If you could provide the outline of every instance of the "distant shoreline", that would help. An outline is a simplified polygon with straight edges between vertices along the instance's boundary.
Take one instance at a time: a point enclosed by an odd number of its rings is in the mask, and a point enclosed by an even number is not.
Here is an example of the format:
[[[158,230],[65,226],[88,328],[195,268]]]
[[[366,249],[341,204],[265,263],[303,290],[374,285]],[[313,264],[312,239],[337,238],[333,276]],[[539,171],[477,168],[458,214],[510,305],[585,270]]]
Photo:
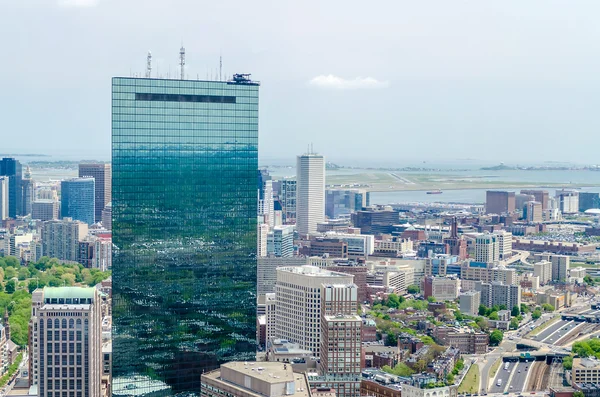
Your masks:
[[[367,191],[376,193],[395,192],[412,192],[421,191],[425,192],[429,190],[438,189],[443,192],[448,191],[480,190],[482,190],[515,189],[513,190],[526,189],[560,189],[564,188],[575,189],[580,189],[600,187],[600,184],[573,184],[567,186],[563,184],[525,184],[521,185],[513,184],[504,184],[500,185],[491,185],[485,186],[477,185],[462,187],[451,187],[445,188],[422,186],[417,187],[419,188],[408,187],[404,188],[400,187],[396,187],[389,189],[382,189],[377,187],[373,188],[363,187],[358,187],[355,189],[362,189]],[[327,189],[351,189],[353,188],[339,187],[329,187],[328,185]]]

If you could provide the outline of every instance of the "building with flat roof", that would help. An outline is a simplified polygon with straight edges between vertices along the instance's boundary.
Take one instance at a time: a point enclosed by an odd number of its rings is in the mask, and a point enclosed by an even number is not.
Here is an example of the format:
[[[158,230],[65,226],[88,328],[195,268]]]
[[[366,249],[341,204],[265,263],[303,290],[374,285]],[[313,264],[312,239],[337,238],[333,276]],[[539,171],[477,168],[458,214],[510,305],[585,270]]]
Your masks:
[[[32,202],[32,218],[37,220],[46,221],[58,219],[59,215],[59,203],[57,200],[47,199],[40,199]]]
[[[292,366],[286,363],[270,362],[230,362],[221,365],[219,369],[202,374],[201,379],[200,395],[204,397],[282,397],[286,396],[295,397],[311,397],[310,385],[305,374],[293,372]]]
[[[463,293],[459,296],[460,306],[460,312],[469,316],[474,315],[474,316],[478,315],[478,311],[481,300],[481,293],[478,291],[468,291]]]
[[[95,184],[94,196],[95,206],[95,221],[99,223],[102,219],[102,212],[106,206],[111,200],[112,172],[111,163],[79,163],[79,177],[82,178],[89,177],[94,178]]]
[[[167,387],[166,395],[199,393],[201,375],[228,361],[250,361],[256,358],[257,213],[258,123],[259,83],[251,81],[247,75],[235,75],[231,81],[212,81],[114,77],[112,83],[112,240],[114,247],[112,275],[113,285],[113,382],[137,390]]]
[[[486,203],[485,210],[486,214],[499,214],[511,213],[515,211],[516,203],[515,192],[503,191],[495,191],[491,190],[486,192]]]
[[[91,226],[95,221],[95,183],[94,178],[74,178],[61,181],[61,218],[67,217],[84,222]]]
[[[535,200],[536,201],[542,204],[542,211],[544,211],[548,209],[549,205],[549,192],[545,190],[521,190],[520,193],[523,194],[530,195],[534,196]]]
[[[297,164],[296,191],[297,195],[296,204],[296,224],[298,233],[302,236],[312,234],[317,232],[317,224],[325,221],[325,161],[324,156],[310,152],[297,157]]]
[[[577,358],[573,358],[572,375],[572,382],[577,384],[590,383],[600,384],[600,360],[593,357],[581,358],[575,357]]]
[[[472,329],[464,327],[460,328],[454,327],[439,326],[434,329],[433,335],[439,344],[455,347],[455,348],[459,349],[461,354],[483,354],[487,353],[489,338],[486,333],[476,332]]]

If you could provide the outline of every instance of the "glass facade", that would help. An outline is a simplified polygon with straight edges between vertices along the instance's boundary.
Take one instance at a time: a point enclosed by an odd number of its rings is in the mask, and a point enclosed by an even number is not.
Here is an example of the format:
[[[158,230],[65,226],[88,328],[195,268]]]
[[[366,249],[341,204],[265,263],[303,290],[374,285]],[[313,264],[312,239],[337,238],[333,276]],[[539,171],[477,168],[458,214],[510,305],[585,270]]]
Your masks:
[[[95,182],[94,178],[74,178],[61,182],[61,217],[67,217],[87,223],[89,225],[93,224],[95,219]]]
[[[15,218],[19,215],[23,215],[22,208],[22,167],[20,162],[13,158],[3,158],[0,162],[0,176],[9,176],[9,186],[8,190],[9,198],[9,206],[8,217]]]
[[[200,395],[200,377],[203,372],[217,368],[222,363],[235,360],[254,361],[256,349],[256,274],[257,208],[256,177],[258,166],[258,85],[221,82],[128,78],[114,78],[112,86],[112,154],[113,168],[112,223],[113,245],[113,395],[127,395],[135,388],[135,395]]]

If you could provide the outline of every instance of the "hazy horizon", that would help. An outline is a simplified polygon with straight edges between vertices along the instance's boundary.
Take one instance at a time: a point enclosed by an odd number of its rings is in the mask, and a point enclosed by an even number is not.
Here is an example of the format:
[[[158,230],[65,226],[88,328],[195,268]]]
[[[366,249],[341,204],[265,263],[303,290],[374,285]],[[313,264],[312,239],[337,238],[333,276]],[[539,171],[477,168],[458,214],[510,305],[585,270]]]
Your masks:
[[[3,0],[0,5],[0,34],[13,39],[4,41],[4,66],[0,81],[4,90],[0,103],[4,112],[1,127],[2,153],[49,153],[56,157],[109,159],[111,129],[110,86],[112,76],[143,74],[148,50],[152,50],[154,76],[176,75],[180,45],[187,47],[186,78],[204,78],[218,75],[219,55],[223,56],[223,76],[242,71],[261,81],[259,147],[261,164],[273,159],[295,161],[295,155],[303,153],[310,142],[332,162],[366,164],[397,164],[474,159],[488,163],[541,164],[547,161],[596,164],[599,121],[597,117],[600,28],[595,20],[600,3],[586,0],[567,6],[561,1],[447,2],[383,2],[372,4],[354,1],[256,2],[199,3],[191,0],[160,1],[156,0]]]

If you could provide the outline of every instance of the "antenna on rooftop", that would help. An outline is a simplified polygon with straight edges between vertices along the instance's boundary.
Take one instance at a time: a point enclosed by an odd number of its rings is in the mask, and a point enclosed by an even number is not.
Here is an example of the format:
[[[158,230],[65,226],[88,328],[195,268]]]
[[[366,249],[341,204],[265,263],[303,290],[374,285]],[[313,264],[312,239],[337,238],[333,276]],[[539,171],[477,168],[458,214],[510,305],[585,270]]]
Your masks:
[[[145,76],[146,78],[150,78],[151,77],[152,63],[152,55],[150,51],[148,51],[147,58],[146,72]]]
[[[219,70],[219,81],[222,81],[222,57],[220,54]]]
[[[181,80],[184,80],[185,78],[185,48],[182,46],[180,49],[180,60],[181,76]]]

